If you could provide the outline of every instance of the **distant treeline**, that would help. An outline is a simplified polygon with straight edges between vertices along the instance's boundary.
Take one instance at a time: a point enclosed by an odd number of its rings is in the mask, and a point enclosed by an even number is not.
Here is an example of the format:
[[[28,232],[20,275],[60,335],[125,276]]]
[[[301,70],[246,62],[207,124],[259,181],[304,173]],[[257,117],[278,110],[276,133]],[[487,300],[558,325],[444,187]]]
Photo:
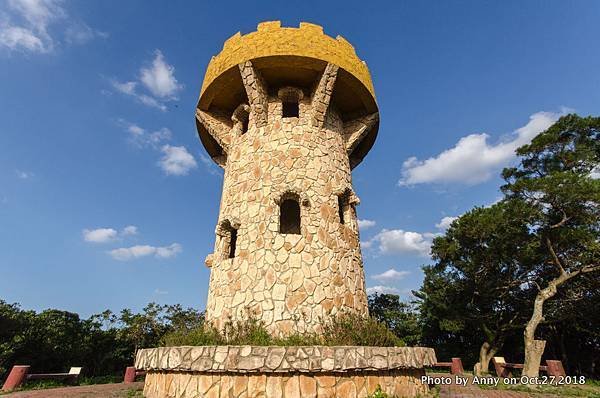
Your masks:
[[[40,312],[23,310],[17,305],[0,300],[0,373],[3,379],[14,364],[32,365],[33,371],[50,372],[67,370],[72,366],[83,366],[85,376],[96,376],[117,375],[123,372],[125,367],[133,364],[136,348],[157,346],[165,333],[174,330],[191,329],[202,323],[203,318],[200,312],[191,308],[183,309],[180,305],[166,306],[150,303],[138,314],[126,309],[117,314],[107,311],[82,320],[77,313],[51,309]]]

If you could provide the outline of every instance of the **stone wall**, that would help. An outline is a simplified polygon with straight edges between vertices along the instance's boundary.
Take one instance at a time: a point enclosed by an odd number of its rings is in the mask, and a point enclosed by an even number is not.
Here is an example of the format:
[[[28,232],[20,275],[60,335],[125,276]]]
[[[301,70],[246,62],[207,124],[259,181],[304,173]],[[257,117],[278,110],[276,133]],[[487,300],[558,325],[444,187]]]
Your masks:
[[[368,314],[364,275],[355,207],[359,201],[352,188],[349,152],[373,124],[377,114],[345,124],[337,110],[329,104],[339,68],[329,63],[311,91],[305,88],[289,87],[269,87],[251,61],[239,65],[250,105],[241,104],[232,117],[232,128],[206,112],[198,112],[200,122],[220,140],[226,153],[223,190],[216,232],[215,250],[205,260],[211,271],[206,312],[207,319],[220,328],[227,319],[237,320],[247,318],[250,313],[262,320],[274,335],[286,335],[292,332],[321,332],[323,322],[340,311]],[[280,228],[280,203],[289,197],[300,203],[300,234],[281,233]],[[282,103],[291,97],[298,101],[299,117],[282,117]],[[231,249],[233,232],[236,236],[235,249]],[[247,110],[247,131],[242,130]]]
[[[342,397],[347,398],[364,397],[371,393],[379,386],[391,396],[412,397],[427,393],[429,386],[421,384],[420,377],[425,374],[423,367],[436,363],[434,349],[417,347],[267,347],[245,346],[211,346],[207,347],[171,347],[139,350],[136,360],[136,368],[148,371],[144,391],[145,396],[150,398],[227,397],[278,397],[282,398],[309,397]]]

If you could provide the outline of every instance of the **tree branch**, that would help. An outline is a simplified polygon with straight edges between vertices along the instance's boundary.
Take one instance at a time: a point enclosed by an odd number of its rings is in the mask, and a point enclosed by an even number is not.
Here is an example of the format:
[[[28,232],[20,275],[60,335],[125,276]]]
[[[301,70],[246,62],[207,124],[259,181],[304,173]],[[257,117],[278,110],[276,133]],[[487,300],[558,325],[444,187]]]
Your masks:
[[[549,238],[547,236],[546,238],[546,242],[553,259],[553,263],[557,266],[561,275],[566,274],[565,270],[560,260],[557,255]]]
[[[581,269],[581,273],[587,273],[596,271],[600,270],[600,265],[587,265],[589,266],[585,266]]]
[[[560,210],[563,215],[563,218],[557,223],[550,226],[551,229],[555,229],[560,227],[564,225],[570,218],[570,216],[569,218],[563,209]]]

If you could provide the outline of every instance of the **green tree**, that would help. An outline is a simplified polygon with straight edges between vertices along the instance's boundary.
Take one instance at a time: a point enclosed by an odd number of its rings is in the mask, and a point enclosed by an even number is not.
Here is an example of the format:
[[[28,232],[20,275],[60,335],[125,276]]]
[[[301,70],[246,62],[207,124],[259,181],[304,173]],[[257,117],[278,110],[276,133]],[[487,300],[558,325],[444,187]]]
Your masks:
[[[401,301],[398,295],[388,294],[380,294],[376,293],[368,297],[369,314],[380,322],[386,325],[393,333],[404,341],[409,346],[419,345],[421,337],[418,313],[412,305]]]
[[[424,267],[425,278],[421,290],[415,293],[420,300],[420,308],[426,335],[446,333],[457,336],[471,336],[475,331],[479,336],[479,372],[487,372],[491,358],[500,350],[508,337],[526,321],[526,304],[531,297],[531,290],[525,283],[538,258],[539,246],[529,233],[528,222],[531,216],[529,208],[519,201],[504,200],[487,208],[476,208],[463,215],[450,226],[445,235],[434,239],[432,250],[433,265]]]
[[[0,376],[6,374],[22,350],[26,347],[27,343],[23,335],[24,331],[30,327],[35,313],[32,311],[26,312],[20,309],[17,304],[9,304],[0,299]]]
[[[596,177],[600,170],[600,118],[590,117],[582,118],[576,115],[568,115],[561,118],[551,127],[534,138],[531,143],[518,149],[517,153],[521,158],[519,166],[503,170],[503,176],[507,182],[502,188],[508,198],[524,202],[535,213],[529,224],[530,230],[543,248],[544,256],[531,276],[530,283],[536,286],[538,291],[534,301],[531,316],[524,330],[525,360],[523,375],[537,376],[546,341],[536,339],[536,330],[544,320],[544,303],[554,297],[560,288],[578,276],[600,270],[600,180]]]

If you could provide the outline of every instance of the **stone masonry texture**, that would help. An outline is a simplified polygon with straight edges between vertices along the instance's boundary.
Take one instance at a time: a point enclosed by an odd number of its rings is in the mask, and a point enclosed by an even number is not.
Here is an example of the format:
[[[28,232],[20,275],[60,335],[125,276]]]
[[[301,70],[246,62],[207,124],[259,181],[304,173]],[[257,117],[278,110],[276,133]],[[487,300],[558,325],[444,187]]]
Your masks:
[[[277,22],[259,24],[258,32],[230,39],[225,45],[223,52],[210,61],[196,115],[198,129],[210,155],[225,170],[214,252],[208,255],[205,262],[211,269],[206,314],[207,320],[220,328],[229,320],[240,320],[252,316],[262,320],[274,335],[287,335],[293,332],[320,332],[324,322],[341,312],[368,313],[356,210],[359,200],[352,187],[351,169],[359,163],[369,147],[356,151],[368,136],[372,141],[378,125],[378,112],[371,112],[374,96],[367,107],[356,97],[336,94],[338,84],[348,90],[359,87],[371,97],[373,91],[368,69],[345,40],[328,38],[317,25],[302,24],[300,28],[281,28]],[[283,232],[280,224],[282,204],[287,200],[294,200],[300,208],[299,234]],[[220,85],[219,72],[229,74],[221,90],[205,100],[207,84]],[[283,107],[291,102],[297,107],[297,115],[285,117]],[[286,36],[287,53],[272,44]],[[236,91],[232,99],[220,102],[218,97]],[[331,61],[338,61],[346,70]],[[263,62],[267,55],[270,63]]]
[[[287,398],[306,397],[342,397],[346,398],[365,397],[370,394],[379,386],[388,394],[399,397],[424,395],[429,387],[420,383],[420,377],[425,374],[423,367],[433,365],[436,361],[435,353],[431,348],[413,347],[329,347],[317,346],[295,347],[223,346],[207,346],[203,347],[165,347],[138,351],[135,366],[148,371],[144,392],[146,397],[170,397],[177,398],[200,397],[283,397]]]

